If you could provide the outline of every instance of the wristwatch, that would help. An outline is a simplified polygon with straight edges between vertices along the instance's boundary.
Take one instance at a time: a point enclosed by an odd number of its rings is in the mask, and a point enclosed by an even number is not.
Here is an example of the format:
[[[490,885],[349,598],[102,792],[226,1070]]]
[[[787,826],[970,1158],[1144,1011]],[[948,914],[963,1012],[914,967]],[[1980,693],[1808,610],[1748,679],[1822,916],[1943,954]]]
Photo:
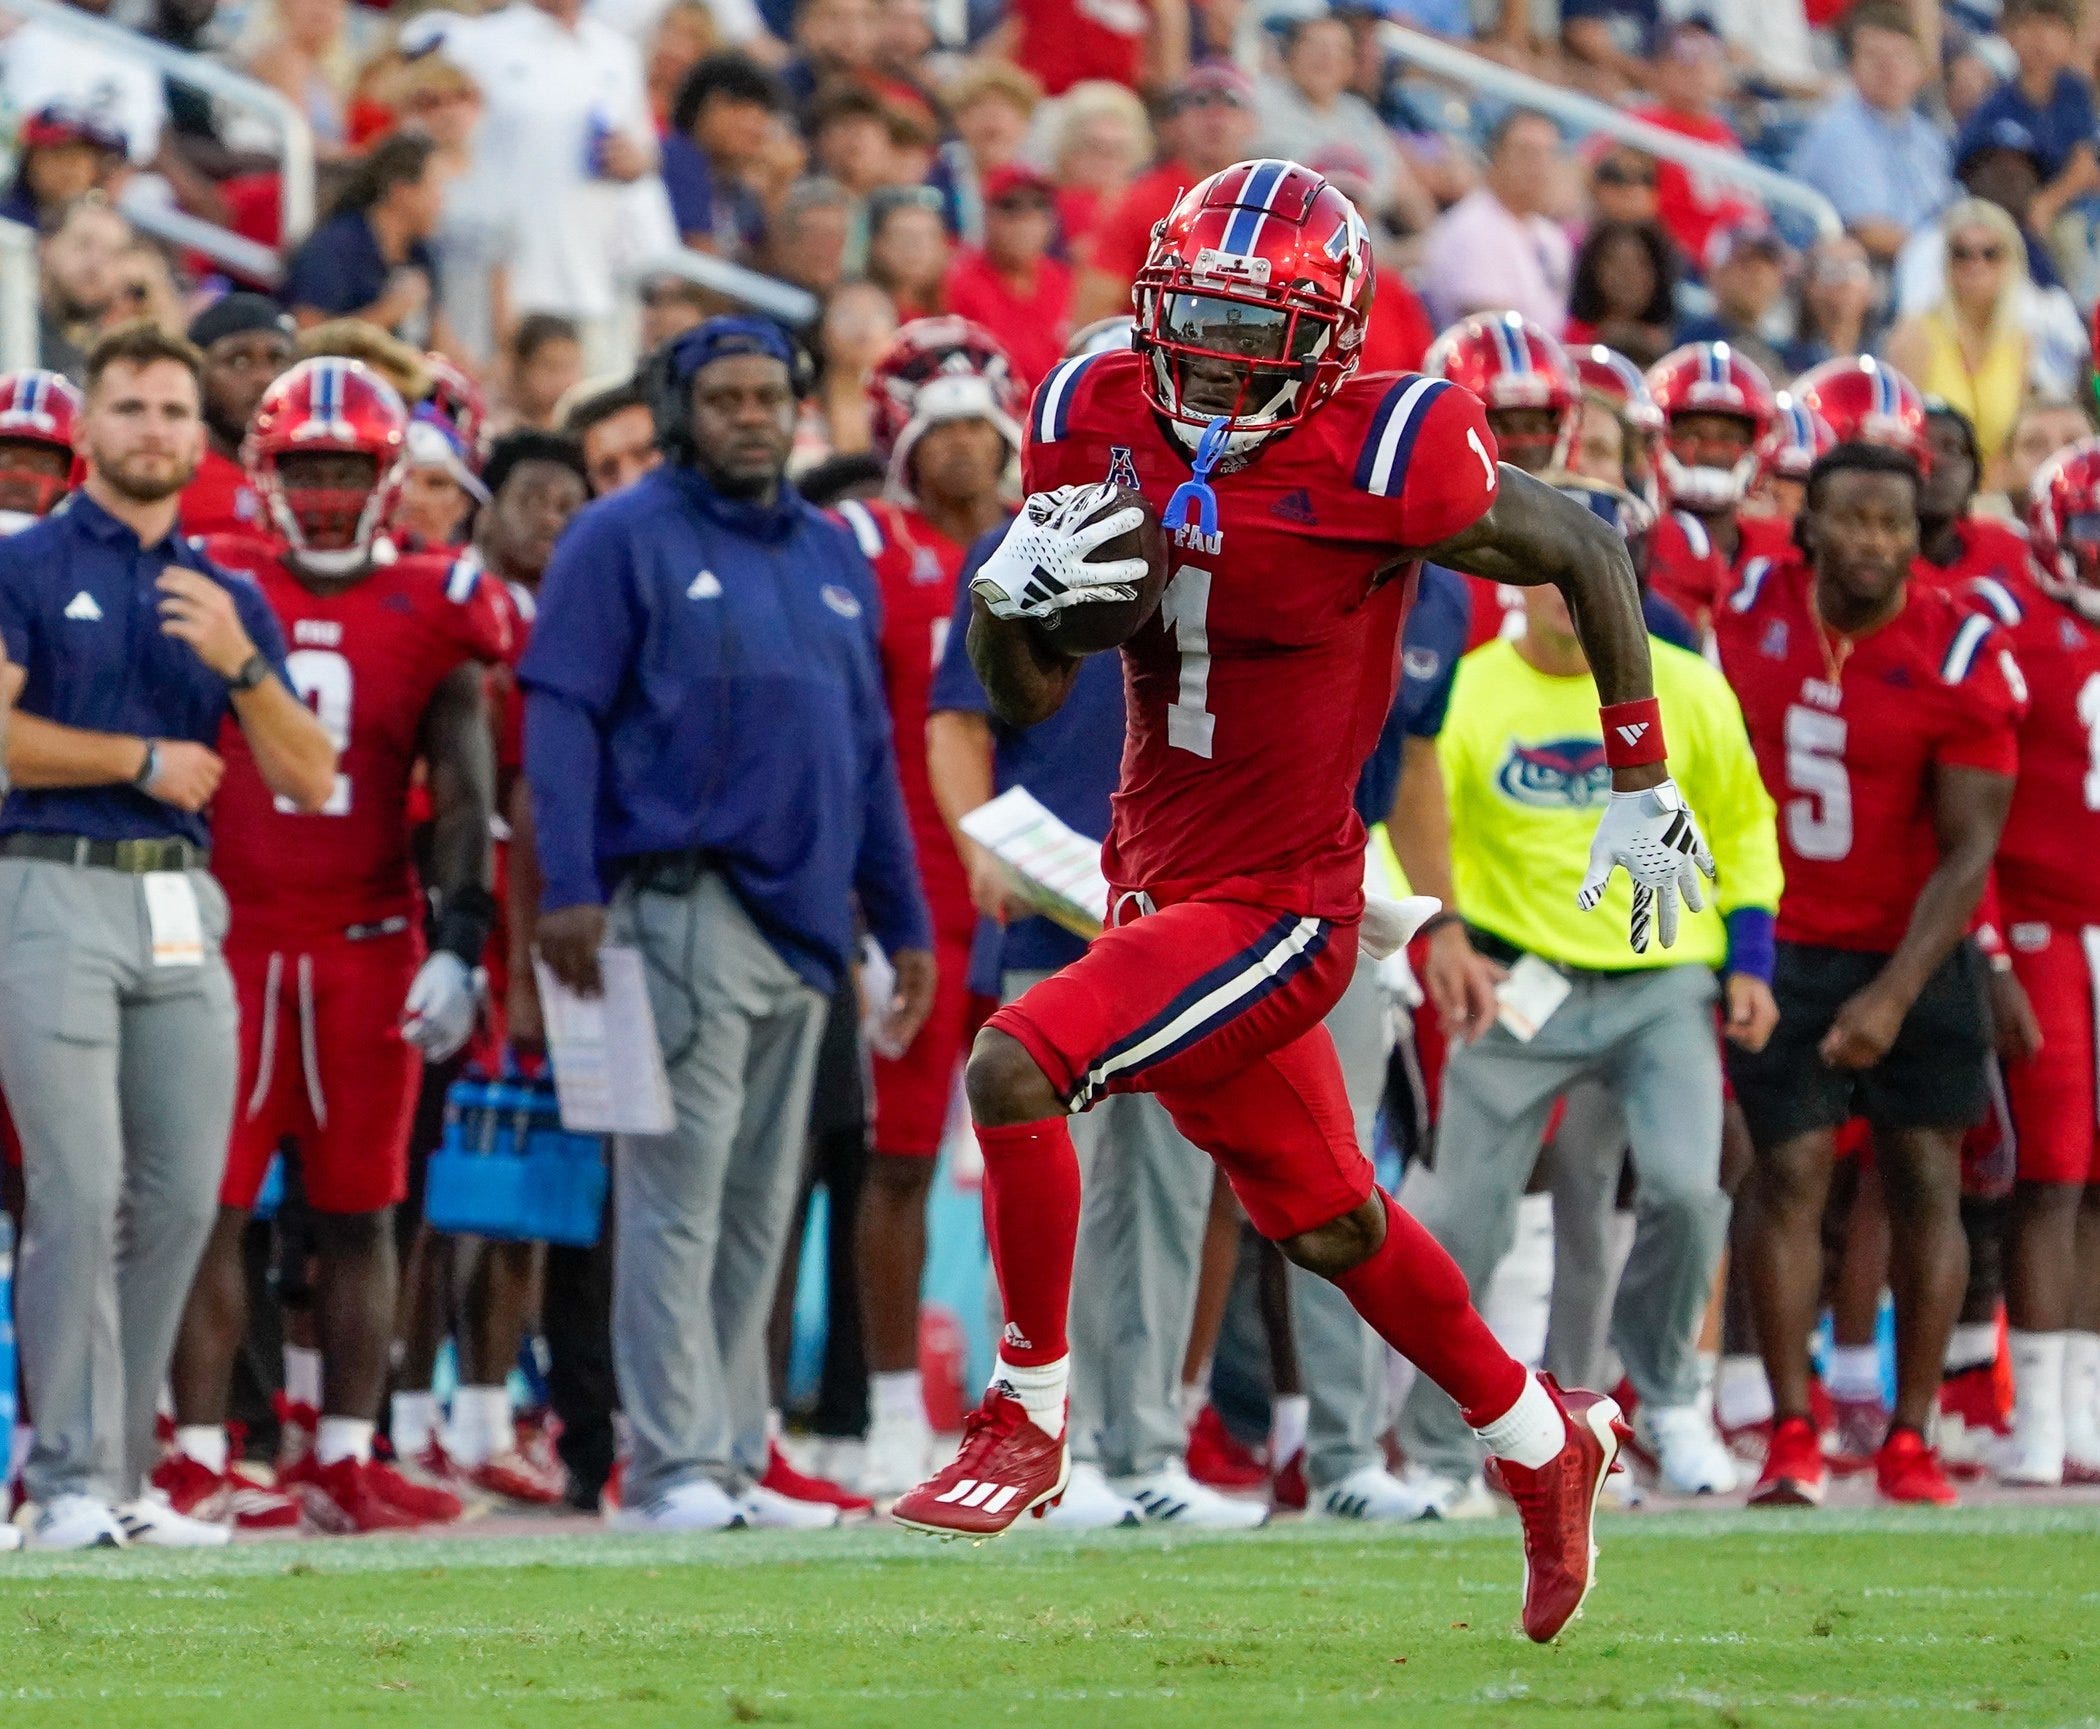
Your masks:
[[[270,676],[273,669],[268,660],[259,650],[250,655],[233,676],[227,681],[230,692],[243,693],[254,690]]]
[[[149,788],[157,777],[160,764],[160,755],[157,742],[147,740],[141,766],[130,784],[141,790]]]

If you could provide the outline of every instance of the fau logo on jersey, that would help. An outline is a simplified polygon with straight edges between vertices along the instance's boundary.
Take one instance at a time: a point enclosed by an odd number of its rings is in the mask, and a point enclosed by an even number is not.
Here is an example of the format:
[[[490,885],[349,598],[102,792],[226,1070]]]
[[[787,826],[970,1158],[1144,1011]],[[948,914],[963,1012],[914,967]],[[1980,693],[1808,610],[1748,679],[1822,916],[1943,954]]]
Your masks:
[[[1497,771],[1497,784],[1502,793],[1516,803],[1540,809],[1587,809],[1604,804],[1611,789],[1611,770],[1600,739],[1571,738],[1527,746],[1512,741]]]
[[[1204,533],[1198,524],[1191,522],[1174,531],[1172,544],[1177,548],[1195,551],[1214,556],[1222,551],[1223,530],[1208,534]]]

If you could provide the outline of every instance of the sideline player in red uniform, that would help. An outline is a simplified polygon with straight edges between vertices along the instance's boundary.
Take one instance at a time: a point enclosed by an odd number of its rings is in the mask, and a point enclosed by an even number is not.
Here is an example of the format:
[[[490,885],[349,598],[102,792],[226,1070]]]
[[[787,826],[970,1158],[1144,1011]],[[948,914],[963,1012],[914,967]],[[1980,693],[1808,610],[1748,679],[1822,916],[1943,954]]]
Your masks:
[[[2009,632],[2029,688],[2029,708],[2020,730],[2018,779],[1996,862],[1996,886],[2013,978],[2024,993],[2037,1041],[2003,1067],[2018,1149],[2005,1290],[2015,1382],[2014,1432],[1997,1462],[2002,1480],[2023,1485],[2100,1482],[2100,1186],[2100,1085],[2096,1085],[2096,1019],[2100,1005],[2100,791],[2095,742],[2100,739],[2100,439],[2067,448],[2038,474],[2031,488],[2032,572],[2002,585],[2016,609]]]
[[[2017,592],[2029,586],[2027,536],[2012,523],[1971,513],[1981,476],[1980,455],[1971,423],[1958,408],[1937,399],[1927,399],[1923,406],[1925,443],[1930,460],[1919,497],[1919,555],[1913,574],[1922,583],[1965,590],[2004,626],[2016,625],[2022,613]]]
[[[1746,1236],[1751,1296],[1777,1417],[1755,1504],[1818,1504],[1827,1472],[1810,1414],[1807,1342],[1821,1297],[1820,1227],[1833,1166],[1835,1130],[1858,1114],[1872,1125],[1893,1228],[1898,1384],[1891,1425],[1874,1461],[1880,1491],[1891,1500],[1949,1502],[1954,1494],[1925,1438],[1962,1289],[1960,1139],[1984,1111],[1987,1039],[1979,961],[1965,942],[2012,794],[2020,673],[1984,618],[1909,579],[1917,544],[1918,467],[1908,453],[1858,442],[1840,445],[1815,465],[1799,530],[1805,552],[1744,583],[1716,619],[1722,665],[1739,696],[1767,784],[1780,806],[1786,885],[1777,915],[1779,1030],[1762,1052],[1729,1051],[1729,1069],[1755,1145]]]
[[[68,492],[75,463],[74,428],[83,405],[79,390],[60,374],[33,368],[0,375],[0,535],[11,534],[50,513]]]
[[[1166,502],[1175,564],[1160,610],[1124,646],[1130,732],[1104,861],[1113,919],[1083,957],[995,1014],[969,1059],[965,1083],[984,1156],[988,1230],[1007,1314],[994,1383],[968,1420],[960,1457],[892,1509],[899,1522],[935,1533],[989,1535],[1057,1496],[1065,1482],[1066,1319],[1080,1195],[1067,1115],[1112,1091],[1154,1091],[1188,1137],[1217,1158],[1253,1224],[1296,1261],[1337,1283],[1370,1324],[1452,1396],[1485,1440],[1524,1519],[1526,1632],[1548,1640],[1574,1615],[1592,1579],[1593,1506],[1620,1446],[1617,1406],[1530,1375],[1492,1339],[1450,1257],[1379,1189],[1355,1135],[1334,1046],[1320,1023],[1352,975],[1364,911],[1362,831],[1351,797],[1395,693],[1398,633],[1425,556],[1497,580],[1556,583],[1570,596],[1601,690],[1615,787],[1591,854],[1584,906],[1621,865],[1636,880],[1633,942],[1674,938],[1677,893],[1696,903],[1710,858],[1665,769],[1638,594],[1622,541],[1593,515],[1517,470],[1499,466],[1479,399],[1443,379],[1391,374],[1352,381],[1374,271],[1367,229],[1353,206],[1314,172],[1277,159],[1235,165],[1188,192],[1160,229],[1136,292],[1135,352],[1077,357],[1056,369],[1033,401],[1023,471],[1032,498],[974,583],[971,657],[1001,718],[1030,725],[1057,709],[1078,664],[1045,648],[1033,622],[1129,589],[1135,561],[1089,561],[1139,513],[1102,510],[1119,483]]]
[[[871,1496],[892,1497],[915,1485],[931,1467],[933,1442],[918,1371],[920,1289],[924,1272],[926,1209],[936,1160],[969,1032],[968,960],[977,920],[969,876],[932,793],[925,743],[930,685],[946,644],[963,559],[970,544],[1011,515],[1004,480],[1021,444],[1021,397],[1007,356],[991,333],[961,318],[945,317],[907,323],[873,371],[869,386],[876,449],[890,472],[886,497],[840,505],[877,577],[883,602],[882,659],[905,802],[935,934],[937,972],[932,1011],[907,1049],[873,1052],[875,1107],[872,1157],[861,1193],[856,1239],[870,1385],[871,1418],[861,1488]]]
[[[310,1523],[330,1534],[396,1528],[459,1516],[458,1497],[409,1481],[371,1456],[385,1386],[397,1281],[391,1209],[405,1196],[407,1137],[423,1057],[446,1058],[470,1035],[478,1002],[474,975],[491,920],[489,832],[494,776],[481,670],[506,649],[503,618],[476,563],[397,555],[378,535],[398,488],[408,415],[393,390],[358,362],[317,358],[293,367],[262,398],[246,450],[278,542],[228,536],[210,543],[213,557],[256,580],[286,629],[291,679],[338,743],[337,789],[317,814],[294,814],[272,799],[237,737],[225,739],[226,775],[215,801],[216,871],[234,908],[227,950],[243,1013],[240,1101],[217,1222],[189,1301],[173,1371],[178,1447],[154,1481],[189,1512],[231,1503],[223,1422],[233,1356],[247,1328],[241,1236],[270,1161],[286,1138],[296,1143],[315,1235],[323,1396],[315,1446],[286,1477]],[[427,763],[435,832],[436,947],[424,955],[421,895],[410,859],[409,790],[417,762]]]
[[[187,534],[272,534],[254,479],[243,463],[243,440],[264,390],[294,362],[296,326],[280,305],[263,295],[236,290],[213,303],[193,319],[187,335],[204,356],[200,398],[209,442],[195,476],[180,497],[180,529]]]

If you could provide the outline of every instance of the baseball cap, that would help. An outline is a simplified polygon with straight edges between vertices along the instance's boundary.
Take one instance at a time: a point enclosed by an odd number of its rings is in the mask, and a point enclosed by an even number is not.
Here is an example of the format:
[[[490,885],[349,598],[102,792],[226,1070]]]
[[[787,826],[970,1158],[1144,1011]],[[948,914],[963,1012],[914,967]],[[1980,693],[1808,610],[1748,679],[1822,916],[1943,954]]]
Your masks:
[[[1168,99],[1169,112],[1178,112],[1186,108],[1221,101],[1243,108],[1252,108],[1254,100],[1254,88],[1250,79],[1235,67],[1225,63],[1208,63],[1194,68],[1175,86]]]
[[[225,295],[196,315],[188,329],[188,338],[197,348],[207,350],[216,342],[228,337],[264,330],[274,331],[289,338],[295,335],[295,323],[278,303],[262,295],[244,291],[235,291]]]
[[[21,149],[52,147],[73,143],[86,144],[106,153],[122,155],[127,151],[125,138],[116,126],[101,116],[59,104],[50,104],[32,113],[21,124],[18,141]]]
[[[2007,151],[2027,156],[2040,169],[2043,165],[2043,153],[2036,135],[2026,123],[2011,115],[2001,115],[1991,119],[1979,112],[1957,135],[1954,152],[1957,175],[1977,157],[1993,151]]]
[[[1045,204],[1054,200],[1056,188],[1053,181],[1034,167],[1019,163],[1010,163],[994,169],[986,175],[983,185],[983,200],[988,205],[996,205],[1014,198],[1018,194],[1028,194]]]
[[[1781,236],[1767,223],[1760,219],[1738,221],[1718,226],[1710,238],[1705,253],[1704,266],[1709,274],[1744,256],[1761,255],[1785,268],[1793,263],[1793,252]]]

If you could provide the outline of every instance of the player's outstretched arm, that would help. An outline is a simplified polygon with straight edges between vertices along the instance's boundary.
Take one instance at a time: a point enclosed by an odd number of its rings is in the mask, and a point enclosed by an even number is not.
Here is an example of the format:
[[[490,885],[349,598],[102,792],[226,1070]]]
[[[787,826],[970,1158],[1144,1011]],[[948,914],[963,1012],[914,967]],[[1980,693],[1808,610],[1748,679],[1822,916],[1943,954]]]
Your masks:
[[[1638,585],[1621,536],[1574,500],[1517,469],[1499,466],[1492,504],[1472,525],[1421,555],[1494,581],[1524,586],[1555,584],[1566,600],[1598,689],[1604,747],[1613,774],[1613,792],[1592,845],[1579,903],[1587,911],[1599,904],[1612,875],[1623,867],[1633,884],[1630,941],[1636,952],[1645,952],[1653,935],[1667,948],[1676,940],[1679,900],[1695,911],[1704,906],[1701,878],[1713,879],[1715,866],[1694,819],[1669,776]]]
[[[992,615],[981,595],[973,598],[967,645],[972,663],[996,717],[1016,729],[1037,724],[1057,712],[1074,686],[1081,662],[1046,648],[1025,619],[1002,620]]]

